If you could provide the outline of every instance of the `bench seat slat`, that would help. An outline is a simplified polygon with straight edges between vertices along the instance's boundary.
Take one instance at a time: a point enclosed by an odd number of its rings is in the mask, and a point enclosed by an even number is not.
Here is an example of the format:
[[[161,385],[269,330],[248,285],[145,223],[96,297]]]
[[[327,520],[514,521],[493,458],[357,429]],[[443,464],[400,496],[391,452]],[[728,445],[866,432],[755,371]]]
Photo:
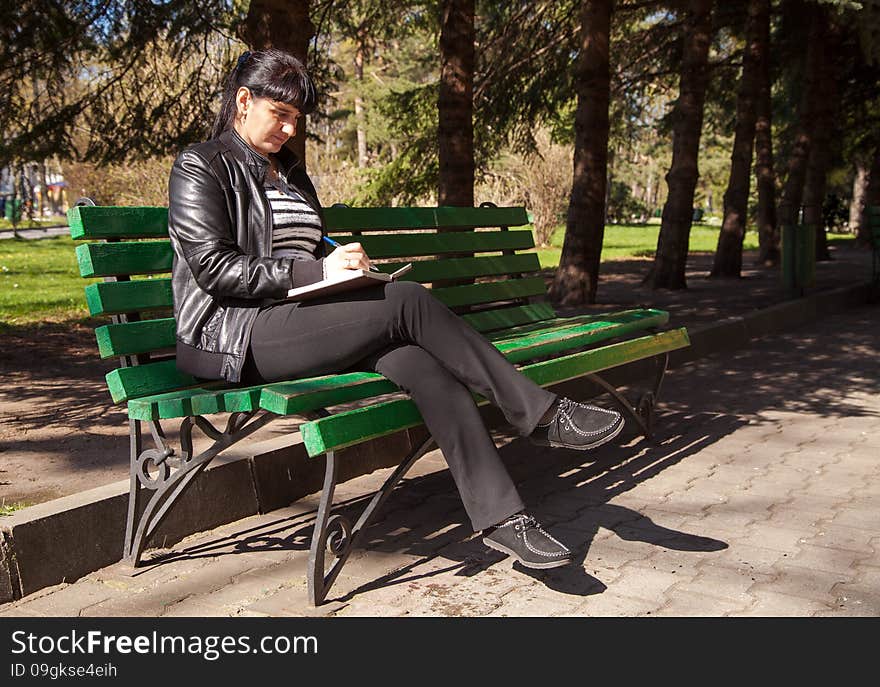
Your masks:
[[[164,207],[86,206],[76,206],[67,212],[72,239],[162,238],[168,236],[168,209]]]
[[[395,208],[350,208],[330,207],[323,210],[328,232],[393,230],[412,229],[462,228],[512,226],[521,226],[529,223],[524,207],[471,208],[442,206],[434,208],[399,207]]]
[[[495,343],[496,347],[513,363],[518,363],[607,340],[613,338],[629,335],[659,324],[662,318],[657,317],[655,321],[648,318],[634,318],[628,321],[621,319],[598,320],[549,330]]]
[[[657,327],[667,324],[669,320],[668,312],[655,309],[648,308],[644,309],[634,309],[609,313],[579,315],[567,317],[559,317],[534,323],[512,327],[492,332],[488,335],[489,339],[497,344],[507,340],[518,340],[525,336],[536,333],[541,334],[556,329],[565,329],[572,326],[594,322],[633,322],[637,320],[645,320],[644,328]]]
[[[397,391],[398,387],[391,381],[376,373],[356,372],[245,387],[223,388],[220,383],[130,400],[127,405],[130,419],[147,420],[167,419],[194,415],[253,411],[261,408],[280,415],[294,415],[317,409]]]
[[[173,255],[170,241],[142,241],[138,242],[101,243],[80,244],[75,250],[81,276],[90,277],[140,275],[170,272],[172,267]]]
[[[118,368],[108,373],[105,377],[112,397],[115,402],[121,402],[140,397],[153,395],[195,386],[199,383],[197,379],[176,369],[176,360],[171,359],[137,366]]]
[[[302,424],[301,431],[308,454],[312,457],[422,424],[422,419],[414,403],[407,399],[398,399],[337,414]],[[689,344],[686,330],[682,328],[618,343],[526,366],[519,368],[523,373],[541,386],[551,385],[579,377],[589,372],[598,372],[624,363],[638,360],[685,347]]]
[[[156,279],[142,279],[133,281],[101,282],[88,285],[85,289],[90,314],[94,316],[135,312],[172,307],[173,303],[172,299],[171,280],[166,277]]]

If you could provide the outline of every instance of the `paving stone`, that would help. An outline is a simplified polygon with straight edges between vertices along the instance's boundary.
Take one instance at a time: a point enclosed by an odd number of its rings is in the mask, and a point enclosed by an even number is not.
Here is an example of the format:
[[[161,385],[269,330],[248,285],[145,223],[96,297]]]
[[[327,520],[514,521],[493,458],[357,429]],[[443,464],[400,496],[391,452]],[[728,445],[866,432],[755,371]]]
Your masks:
[[[221,556],[220,557],[176,577],[155,582],[146,588],[129,589],[127,593],[84,607],[82,611],[82,616],[155,616],[160,615],[173,605],[189,597],[212,592],[228,585],[235,576],[247,570],[253,563],[247,554]]]
[[[775,564],[781,560],[787,559],[785,553],[752,545],[740,540],[732,541],[729,548],[716,554],[712,560],[712,565],[721,568],[727,568],[740,571],[744,573],[748,572],[772,577],[776,573]]]
[[[486,617],[551,617],[571,613],[579,606],[582,601],[581,597],[557,598],[531,594],[527,591],[517,590],[506,595],[499,606],[489,613]]]
[[[613,582],[613,593],[630,597],[637,598],[656,603],[658,608],[663,605],[664,593],[678,581],[678,576],[670,572],[648,568],[643,566],[627,565],[622,570],[620,575]]]
[[[559,614],[564,617],[574,616],[579,617],[635,617],[656,614],[662,606],[655,601],[650,601],[645,599],[623,596],[610,589],[606,592],[590,597],[569,612]]]
[[[676,590],[700,593],[707,596],[730,600],[735,603],[747,605],[753,599],[750,591],[754,585],[760,582],[771,582],[774,576],[758,572],[750,564],[740,562],[735,558],[720,558],[702,563],[691,580],[682,580],[675,585]]]
[[[346,602],[332,598],[337,590],[336,584],[331,589],[330,600],[317,607],[312,607],[308,601],[307,588],[304,581],[303,584],[282,589],[246,606],[241,614],[251,613],[264,614],[271,617],[326,617],[331,616],[346,606]],[[338,580],[337,584],[343,581]]]
[[[142,566],[135,569],[123,562],[101,569],[83,579],[104,583],[113,588],[134,593],[159,584],[163,584],[187,575],[209,564],[210,557],[184,557],[176,560],[158,561],[146,560]]]
[[[802,528],[796,529],[774,525],[767,522],[756,522],[746,528],[742,538],[747,540],[758,546],[791,554],[798,552],[801,541],[806,541],[815,534],[816,530]]]
[[[812,531],[816,531],[825,517],[812,512],[798,510],[794,504],[783,504],[778,506],[774,506],[772,513],[764,522],[768,525],[799,530]]]
[[[833,572],[828,572],[794,565],[786,561],[781,561],[776,566],[777,574],[772,580],[764,582],[758,582],[749,590],[752,594],[762,590],[814,600],[827,604],[833,603],[834,597],[832,590],[838,583],[850,581],[855,577],[853,572],[840,570]]]
[[[841,506],[836,512],[831,522],[834,525],[865,529],[874,532],[880,531],[880,513],[876,509]]]
[[[855,579],[835,585],[832,591],[835,595],[836,611],[861,616],[869,615],[873,617],[880,616],[880,568],[860,569]]]
[[[120,591],[102,583],[84,580],[77,584],[71,584],[59,585],[26,597],[15,603],[17,607],[28,615],[54,617],[75,617],[79,615],[83,608],[119,595]]]
[[[188,598],[181,601],[169,607],[162,613],[162,617],[228,617],[232,614],[217,606]]]
[[[789,563],[806,568],[833,573],[837,571],[848,571],[852,569],[855,562],[859,560],[861,555],[855,552],[820,546],[816,546],[804,543],[799,548],[799,553],[788,559]]]
[[[752,602],[751,598],[743,602],[735,600],[708,596],[692,591],[671,590],[666,593],[667,604],[652,614],[663,617],[718,617],[745,610]]]
[[[755,590],[753,594],[755,601],[751,607],[741,612],[731,613],[732,616],[784,617],[808,617],[830,609],[829,605],[816,601],[766,590]]]
[[[807,543],[816,545],[853,551],[870,555],[876,552],[871,542],[874,533],[869,530],[824,522],[816,533],[807,539]]]
[[[795,492],[792,496],[791,500],[783,504],[779,504],[780,508],[784,507],[795,508],[800,511],[813,513],[819,516],[828,517],[834,514],[839,506],[847,501],[838,497],[832,497],[806,493],[802,492]]]

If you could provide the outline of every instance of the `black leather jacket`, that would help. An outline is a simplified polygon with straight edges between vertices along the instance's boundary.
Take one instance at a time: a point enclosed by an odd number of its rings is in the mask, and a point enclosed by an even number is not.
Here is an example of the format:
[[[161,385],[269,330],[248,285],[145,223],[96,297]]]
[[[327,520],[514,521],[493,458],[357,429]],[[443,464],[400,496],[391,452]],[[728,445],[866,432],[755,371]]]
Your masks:
[[[322,278],[322,259],[311,261],[272,258],[272,215],[263,185],[269,161],[253,149],[231,128],[215,139],[187,147],[174,162],[169,179],[169,232],[174,252],[172,286],[177,342],[177,368],[202,379],[224,379],[230,382],[240,381],[252,327],[259,309],[286,296],[288,289],[318,281]],[[313,185],[294,154],[283,147],[277,155],[281,172],[289,184],[298,190],[323,218]],[[324,255],[324,242],[320,242],[318,250]]]

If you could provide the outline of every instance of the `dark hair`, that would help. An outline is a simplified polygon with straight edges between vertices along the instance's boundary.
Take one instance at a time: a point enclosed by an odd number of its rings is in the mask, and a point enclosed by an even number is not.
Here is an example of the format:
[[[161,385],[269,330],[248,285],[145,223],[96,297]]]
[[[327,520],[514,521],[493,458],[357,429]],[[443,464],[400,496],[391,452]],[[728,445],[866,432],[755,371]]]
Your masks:
[[[316,88],[303,63],[291,54],[277,49],[269,49],[264,51],[244,52],[227,79],[222,98],[222,103],[212,129],[211,137],[215,138],[228,129],[232,128],[236,112],[236,95],[239,87],[247,87],[254,97],[263,97],[294,106],[305,116],[315,110],[317,99]]]

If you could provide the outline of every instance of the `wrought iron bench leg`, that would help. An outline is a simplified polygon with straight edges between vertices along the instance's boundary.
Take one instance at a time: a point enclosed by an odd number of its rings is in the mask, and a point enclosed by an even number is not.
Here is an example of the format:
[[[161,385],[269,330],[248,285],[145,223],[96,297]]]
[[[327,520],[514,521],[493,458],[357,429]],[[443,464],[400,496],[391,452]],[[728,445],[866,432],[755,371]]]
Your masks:
[[[248,436],[275,418],[273,413],[232,413],[224,431],[219,431],[203,417],[186,417],[181,424],[180,437],[181,449],[179,459],[171,463],[176,451],[167,444],[159,422],[147,422],[156,448],[143,450],[142,421],[130,420],[130,438],[131,444],[129,505],[123,556],[133,567],[137,566],[146,543],[198,474],[206,468],[212,459],[224,450]],[[192,430],[195,425],[214,441],[208,448],[197,456],[192,455]]]
[[[352,551],[359,542],[376,513],[412,465],[434,445],[433,438],[429,437],[404,460],[374,495],[354,525],[342,514],[330,515],[337,478],[337,452],[326,452],[325,478],[310,548],[308,568],[308,596],[311,604],[317,606],[324,602],[328,592]],[[325,572],[325,551],[336,557],[329,570]]]
[[[597,384],[613,397],[629,416],[636,422],[644,436],[649,439],[651,438],[655,407],[668,364],[669,353],[664,353],[653,358],[655,369],[655,376],[653,385],[650,391],[646,392],[640,396],[635,407],[623,394],[597,374],[593,373],[586,376]]]

